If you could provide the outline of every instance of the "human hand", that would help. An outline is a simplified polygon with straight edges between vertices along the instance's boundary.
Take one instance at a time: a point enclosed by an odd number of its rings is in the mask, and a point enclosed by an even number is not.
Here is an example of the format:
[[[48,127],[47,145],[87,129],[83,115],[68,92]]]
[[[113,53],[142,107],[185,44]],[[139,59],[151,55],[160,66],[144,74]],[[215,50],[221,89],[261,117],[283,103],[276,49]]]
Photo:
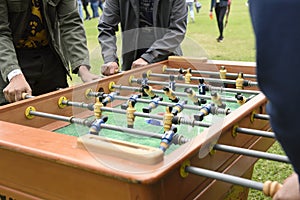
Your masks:
[[[92,74],[86,66],[83,65],[79,67],[78,74],[82,81],[83,82],[89,82],[93,80],[100,79],[100,76],[98,76],[94,74]]]
[[[103,64],[101,67],[101,72],[102,74],[107,76],[112,75],[119,72],[119,67],[117,63],[115,62],[108,62],[110,63]]]
[[[18,74],[20,75],[17,75],[10,80],[10,82],[3,90],[4,95],[6,100],[11,103],[11,102],[15,102],[21,100],[22,100],[22,95],[23,93],[27,93],[28,95],[32,95],[32,91],[23,74]]]
[[[283,184],[280,190],[277,191],[273,198],[273,200],[300,200],[299,182],[298,175],[295,173],[294,173],[286,179]]]
[[[150,64],[142,58],[140,58],[136,60],[132,63],[132,68],[134,68],[147,65],[148,64]]]
[[[213,14],[211,10],[209,13],[209,17],[212,21],[213,17]]]

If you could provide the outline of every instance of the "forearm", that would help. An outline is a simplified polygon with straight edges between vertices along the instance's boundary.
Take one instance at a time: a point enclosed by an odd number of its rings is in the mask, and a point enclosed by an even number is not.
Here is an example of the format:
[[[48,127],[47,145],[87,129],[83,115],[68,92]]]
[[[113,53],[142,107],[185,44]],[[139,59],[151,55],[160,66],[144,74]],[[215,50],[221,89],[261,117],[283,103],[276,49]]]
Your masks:
[[[84,65],[90,68],[89,56],[89,52],[87,46],[86,36],[82,21],[78,13],[77,1],[75,5],[73,0],[67,0],[60,4],[58,10],[58,15],[60,23],[60,29],[62,48],[64,55],[66,59],[69,63],[71,67],[73,73],[77,72],[79,66]]]
[[[17,58],[12,39],[12,35],[11,30],[9,27],[8,16],[8,9],[5,1],[0,1],[0,53],[0,70],[2,78],[6,83],[7,81],[7,75],[12,71],[16,69],[20,69],[19,65],[18,64]]]
[[[118,30],[118,25],[120,22],[120,17],[119,15],[120,11],[119,2],[116,0],[111,0],[106,2],[106,8],[103,13],[99,21],[98,28],[99,33],[98,38],[99,43],[101,47],[102,56],[105,63],[114,62],[118,62],[117,49],[116,41],[117,43],[116,33]]]

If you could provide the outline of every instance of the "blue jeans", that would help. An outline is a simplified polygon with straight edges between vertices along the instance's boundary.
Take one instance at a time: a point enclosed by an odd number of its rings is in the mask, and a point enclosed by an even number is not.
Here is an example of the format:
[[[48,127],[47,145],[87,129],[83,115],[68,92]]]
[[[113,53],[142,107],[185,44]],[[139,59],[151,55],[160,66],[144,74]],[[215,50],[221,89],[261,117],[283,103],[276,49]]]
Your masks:
[[[97,1],[95,2],[90,2],[93,14],[93,18],[99,17],[98,6],[99,6],[99,2]]]
[[[193,22],[195,18],[194,16],[194,13],[193,2],[189,2],[187,3],[186,3],[190,16],[190,17],[192,20]],[[187,20],[188,22],[188,19]]]
[[[80,0],[76,1],[78,2],[78,8],[79,14],[81,19],[83,19],[83,14],[82,5],[82,1]]]

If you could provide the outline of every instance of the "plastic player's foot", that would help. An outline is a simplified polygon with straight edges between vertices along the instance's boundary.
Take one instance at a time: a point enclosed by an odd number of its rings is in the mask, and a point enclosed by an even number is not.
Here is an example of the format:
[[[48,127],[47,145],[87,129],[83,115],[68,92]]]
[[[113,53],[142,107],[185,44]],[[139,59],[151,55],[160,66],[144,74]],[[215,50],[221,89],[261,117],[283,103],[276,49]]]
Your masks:
[[[200,115],[202,114],[198,115],[194,115],[194,119],[197,121],[202,121],[204,117],[204,115]]]
[[[144,108],[142,109],[143,113],[150,113],[151,111],[151,109],[149,108]]]

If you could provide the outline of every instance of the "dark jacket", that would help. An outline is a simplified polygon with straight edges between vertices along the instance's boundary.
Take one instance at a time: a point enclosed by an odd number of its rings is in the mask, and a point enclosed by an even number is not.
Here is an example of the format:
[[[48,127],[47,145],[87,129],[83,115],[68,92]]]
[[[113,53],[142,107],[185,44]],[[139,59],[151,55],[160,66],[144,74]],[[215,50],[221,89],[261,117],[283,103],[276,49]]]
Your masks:
[[[257,77],[260,88],[269,100],[268,111],[271,118],[271,124],[278,140],[282,146],[290,160],[296,172],[300,175],[300,157],[298,154],[300,150],[299,118],[300,108],[299,104],[300,100],[299,82],[300,66],[299,52],[300,52],[300,0],[274,0],[270,1],[262,0],[251,0],[249,3],[254,30],[256,37],[257,61]],[[270,21],[275,22],[270,24]]]
[[[116,31],[118,31],[119,22],[122,33],[122,48],[123,70],[129,70],[131,67],[131,63],[138,58],[135,51],[139,48],[138,39],[141,32],[139,28],[139,1],[133,0],[111,0],[106,2],[105,8],[98,25],[99,34],[98,38],[102,48],[102,55],[105,63],[116,61],[118,62],[116,39]],[[168,55],[183,55],[179,44],[183,41],[186,31],[186,27],[187,11],[184,0],[155,0],[153,8],[153,24],[152,33],[155,39],[152,45],[149,46],[148,49],[141,57],[150,63],[151,63],[167,59]]]
[[[228,0],[220,0],[219,4],[217,5],[220,7],[227,7],[228,5]],[[210,10],[211,12],[216,5],[216,0],[211,0],[211,5]]]
[[[89,66],[89,56],[86,43],[85,32],[78,11],[77,0],[42,0],[44,16],[49,35],[49,40],[50,44],[59,56],[64,64],[64,65],[69,73],[69,65],[74,73],[80,65],[85,65]],[[13,69],[20,69],[16,55],[14,45],[18,41],[24,30],[29,16],[31,12],[31,0],[0,0],[0,67],[1,77],[0,83],[7,82],[7,76]]]

